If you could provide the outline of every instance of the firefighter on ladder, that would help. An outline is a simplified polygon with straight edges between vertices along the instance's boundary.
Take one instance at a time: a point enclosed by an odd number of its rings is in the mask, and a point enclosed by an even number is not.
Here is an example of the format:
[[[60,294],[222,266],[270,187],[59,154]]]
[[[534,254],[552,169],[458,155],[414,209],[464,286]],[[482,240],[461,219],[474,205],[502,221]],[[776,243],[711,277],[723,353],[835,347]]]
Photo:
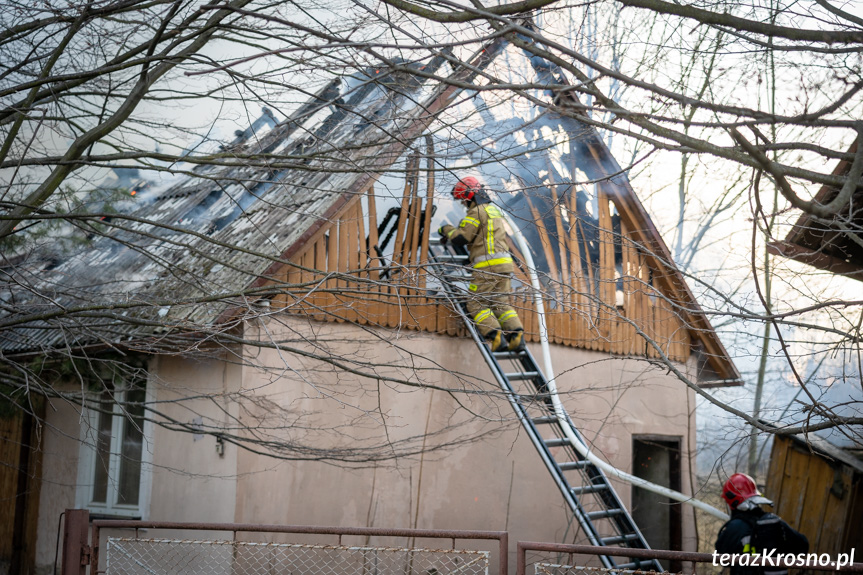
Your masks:
[[[468,211],[457,227],[445,225],[439,229],[442,243],[450,242],[453,246],[468,246],[472,272],[466,309],[492,351],[520,351],[525,345],[523,327],[517,313],[510,304],[511,280],[514,265],[505,240],[504,215],[491,201],[482,184],[475,177],[467,176],[457,182],[452,191],[453,198],[462,202]]]

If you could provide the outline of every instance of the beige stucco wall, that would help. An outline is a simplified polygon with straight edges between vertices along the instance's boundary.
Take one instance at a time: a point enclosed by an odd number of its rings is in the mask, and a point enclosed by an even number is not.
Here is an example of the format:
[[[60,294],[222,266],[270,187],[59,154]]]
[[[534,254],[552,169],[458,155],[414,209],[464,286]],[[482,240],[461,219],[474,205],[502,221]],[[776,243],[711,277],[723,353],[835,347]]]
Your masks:
[[[190,433],[179,433],[154,425],[144,446],[150,461],[148,520],[174,521],[233,522],[237,467],[237,450],[228,448],[221,457],[216,453],[214,437],[208,436],[197,439]],[[151,359],[148,364],[150,397],[156,401],[155,408],[179,424],[188,424],[200,417],[208,423],[224,422],[237,412],[225,394],[239,387],[241,367],[227,360],[226,354],[213,354],[218,357],[192,359],[164,356]],[[46,411],[46,425],[44,429],[43,486],[40,493],[36,565],[37,573],[50,573],[53,566],[58,522],[61,513],[66,509],[75,507],[81,418],[79,406],[54,399]]]
[[[442,435],[428,440],[428,445],[476,436],[483,431],[498,432],[446,450],[418,457],[368,464],[368,469],[347,469],[339,464],[309,461],[277,463],[249,453],[241,453],[237,463],[248,473],[240,477],[237,488],[237,522],[452,529],[509,530],[512,540],[584,541],[568,524],[569,518],[559,493],[530,441],[514,420],[512,409],[496,392],[488,370],[471,341],[414,332],[371,331],[343,324],[309,325],[300,320],[282,318],[268,322],[265,333],[274,338],[289,334],[304,351],[314,349],[299,342],[307,337],[340,356],[354,357],[383,376],[396,373],[386,365],[413,362],[421,368],[442,367],[419,372],[425,384],[482,393],[475,395],[381,384],[329,371],[314,361],[281,355],[269,350],[253,350],[254,363],[284,369],[278,377],[273,370],[247,368],[242,375],[244,388],[259,388],[264,380],[273,401],[296,413],[326,412],[329,424],[368,420],[385,413],[392,440],[442,430]],[[681,438],[684,451],[683,490],[689,491],[688,463],[689,445],[694,445],[694,399],[692,393],[665,371],[635,359],[614,359],[597,352],[552,346],[552,358],[569,412],[598,452],[619,468],[631,471],[632,435],[657,435]],[[693,514],[688,508],[683,514],[684,549],[695,549]],[[620,497],[628,505],[632,488],[616,483]],[[322,434],[320,438],[345,446],[351,443]],[[365,439],[368,435],[352,429],[348,432]],[[444,429],[453,420],[458,424],[455,429]],[[459,371],[459,378],[445,370]]]
[[[254,454],[227,443],[223,457],[216,453],[214,439],[156,427],[149,445],[153,474],[148,519],[160,521],[231,522],[450,529],[509,530],[513,549],[515,540],[581,541],[553,482],[470,341],[424,333],[371,330],[347,324],[309,322],[280,314],[261,325],[249,325],[245,337],[279,341],[305,354],[329,352],[344,364],[340,368],[299,355],[256,347],[245,349],[246,366],[227,356],[199,359],[162,356],[150,362],[151,381],[161,410],[178,424],[190,424],[198,418],[236,434],[236,423],[253,428],[258,439],[275,440],[294,446],[281,452],[282,460]],[[691,392],[667,372],[635,359],[614,359],[598,352],[552,346],[552,358],[567,409],[585,436],[609,462],[631,472],[632,435],[657,435],[684,438],[683,489],[689,491],[688,445],[694,445],[694,400]],[[44,442],[46,452],[39,521],[38,564],[44,573],[53,561],[57,519],[63,509],[73,506],[79,416],[73,407],[62,405],[49,412]],[[303,450],[313,447],[342,447],[349,457],[353,447],[384,446],[367,453],[368,461],[316,460],[322,454]],[[683,510],[684,549],[695,549],[692,511]],[[376,370],[379,380],[347,374],[343,367],[363,371]],[[615,483],[621,498],[628,505],[631,487]],[[392,453],[404,447],[411,454],[392,459]]]
[[[40,494],[37,533],[36,560],[37,572],[50,573],[53,566],[60,515],[66,509],[75,507],[75,486],[77,475],[77,469],[80,426],[79,407],[63,400],[51,399],[47,401],[45,421],[42,433],[41,445],[43,450],[42,461],[42,484]]]
[[[216,440],[211,434],[179,433],[157,425],[152,442],[153,476],[148,519],[158,521],[180,521],[233,522],[237,464],[237,449],[226,448],[221,456],[216,452]],[[174,357],[160,356],[151,366],[151,373],[156,385],[160,412],[178,424],[194,425],[199,419],[206,428],[229,427],[236,414],[236,406],[231,404],[229,394],[239,387],[241,369],[238,364],[220,359],[203,359],[191,360]],[[202,399],[188,400],[196,396]]]

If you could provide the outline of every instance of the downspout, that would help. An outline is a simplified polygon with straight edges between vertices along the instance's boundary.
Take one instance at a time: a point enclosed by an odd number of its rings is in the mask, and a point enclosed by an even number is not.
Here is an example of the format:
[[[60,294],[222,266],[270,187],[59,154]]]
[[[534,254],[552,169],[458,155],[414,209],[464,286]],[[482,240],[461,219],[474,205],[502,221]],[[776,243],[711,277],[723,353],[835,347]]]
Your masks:
[[[690,496],[635,476],[618,469],[596,456],[573,432],[557,391],[555,381],[555,373],[552,366],[541,287],[536,272],[536,268],[528,245],[520,231],[511,218],[507,218],[517,244],[524,257],[533,290],[537,314],[540,339],[544,368],[548,382],[548,392],[552,400],[554,412],[567,438],[575,450],[583,457],[612,477],[652,492],[692,506],[723,520],[729,520],[729,515],[704,502]]]

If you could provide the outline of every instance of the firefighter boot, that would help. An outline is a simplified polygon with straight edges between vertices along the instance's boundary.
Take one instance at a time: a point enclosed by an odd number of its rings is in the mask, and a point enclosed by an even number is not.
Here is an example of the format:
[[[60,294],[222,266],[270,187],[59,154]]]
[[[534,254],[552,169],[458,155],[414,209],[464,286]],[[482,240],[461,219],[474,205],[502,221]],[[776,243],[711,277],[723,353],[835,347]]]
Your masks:
[[[523,329],[517,329],[516,331],[510,332],[508,344],[508,351],[519,352],[523,351],[525,348],[524,332]]]
[[[506,338],[500,330],[495,330],[490,332],[484,336],[486,343],[492,352],[506,351],[508,348],[508,342]]]

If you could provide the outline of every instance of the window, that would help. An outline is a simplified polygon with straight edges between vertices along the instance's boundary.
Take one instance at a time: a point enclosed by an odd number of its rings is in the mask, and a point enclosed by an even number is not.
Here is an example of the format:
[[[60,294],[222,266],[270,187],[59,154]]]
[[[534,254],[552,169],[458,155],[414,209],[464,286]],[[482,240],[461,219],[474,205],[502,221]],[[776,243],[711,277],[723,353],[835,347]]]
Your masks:
[[[145,405],[148,399],[145,378],[123,376],[113,370],[105,377],[97,377],[94,391],[89,395],[82,427],[78,474],[77,505],[99,515],[146,518],[149,495],[149,451],[150,424],[145,419]]]

